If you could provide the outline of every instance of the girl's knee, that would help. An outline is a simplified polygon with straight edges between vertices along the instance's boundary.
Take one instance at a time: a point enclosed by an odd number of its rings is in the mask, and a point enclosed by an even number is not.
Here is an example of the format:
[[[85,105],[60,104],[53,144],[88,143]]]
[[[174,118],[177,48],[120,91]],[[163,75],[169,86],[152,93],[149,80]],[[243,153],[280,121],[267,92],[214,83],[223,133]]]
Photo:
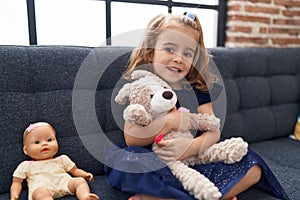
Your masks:
[[[254,164],[254,166],[250,168],[249,173],[249,178],[250,178],[252,183],[254,184],[258,182],[259,182],[260,178],[261,180],[262,171],[260,166],[256,164],[255,166]]]

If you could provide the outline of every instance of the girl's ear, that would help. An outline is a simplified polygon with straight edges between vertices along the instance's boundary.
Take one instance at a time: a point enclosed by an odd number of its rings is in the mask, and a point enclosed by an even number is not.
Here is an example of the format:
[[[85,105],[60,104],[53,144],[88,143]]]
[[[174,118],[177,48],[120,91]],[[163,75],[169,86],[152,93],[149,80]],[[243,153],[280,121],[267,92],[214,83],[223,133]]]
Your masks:
[[[23,151],[25,155],[28,155],[26,146],[24,144],[23,149]]]

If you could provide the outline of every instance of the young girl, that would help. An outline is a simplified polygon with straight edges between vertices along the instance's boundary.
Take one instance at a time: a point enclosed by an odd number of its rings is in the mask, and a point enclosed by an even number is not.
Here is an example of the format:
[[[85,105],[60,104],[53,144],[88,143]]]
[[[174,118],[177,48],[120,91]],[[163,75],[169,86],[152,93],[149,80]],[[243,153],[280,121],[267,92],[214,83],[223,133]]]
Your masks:
[[[97,200],[100,198],[95,194],[91,193],[88,185],[85,179],[93,182],[93,175],[76,167],[75,163],[71,161],[68,156],[64,155],[54,158],[54,156],[58,150],[58,145],[54,128],[49,124],[45,122],[39,122],[30,125],[26,130],[25,129],[23,143],[24,143],[23,152],[34,160],[28,161],[24,161],[18,166],[13,175],[13,179],[10,192],[11,200],[18,200],[22,187],[23,180],[26,179],[28,183],[29,192],[28,193],[28,199],[49,199],[58,198],[67,195],[76,195],[79,200]],[[72,177],[67,173],[69,173],[77,177]]]
[[[146,69],[154,73],[169,83],[178,96],[177,106],[183,106],[195,112],[214,114],[209,91],[213,86],[216,80],[215,76],[210,72],[208,66],[209,56],[204,46],[202,28],[196,15],[192,13],[186,13],[182,15],[160,15],[153,18],[148,25],[146,35],[140,46],[133,51],[129,65],[124,74],[128,78],[134,69]],[[113,166],[124,165],[139,168],[147,167],[142,158],[132,158],[120,155],[111,151],[106,158],[108,162],[113,163],[110,167],[106,166],[107,181],[114,187],[131,194],[130,200],[149,199],[194,199],[182,186],[167,167],[153,171],[135,173],[117,170]],[[236,199],[238,194],[254,185],[258,186],[273,195],[282,199],[288,199],[283,189],[263,160],[255,153],[250,150],[240,162],[233,164],[215,163],[195,166],[194,168],[210,179],[219,189],[222,194],[222,199]],[[150,125],[143,127],[131,124],[125,123],[124,130],[125,144],[122,148],[128,152],[141,153],[151,153],[150,145],[159,133],[165,134],[172,129],[186,131],[192,126],[188,114],[174,110],[163,118],[153,121]],[[158,157],[164,160],[178,160],[200,153],[211,145],[219,141],[221,132],[219,131],[198,133],[194,139],[183,139],[163,140],[158,144],[162,147]],[[196,105],[190,101],[194,96],[198,97]]]

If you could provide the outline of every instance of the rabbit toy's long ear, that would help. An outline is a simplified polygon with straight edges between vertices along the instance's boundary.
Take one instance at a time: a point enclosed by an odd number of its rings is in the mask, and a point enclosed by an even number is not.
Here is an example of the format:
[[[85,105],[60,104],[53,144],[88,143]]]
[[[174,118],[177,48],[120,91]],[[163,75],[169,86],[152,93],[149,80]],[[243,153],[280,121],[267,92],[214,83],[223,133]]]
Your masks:
[[[116,97],[115,96],[115,100],[118,104],[123,105],[126,103],[129,97],[131,88],[131,83],[127,83],[125,84],[124,84],[122,88],[119,91]]]
[[[143,77],[150,76],[155,76],[154,74],[148,71],[144,70],[136,70],[132,72],[131,77],[132,80],[136,80]]]
[[[139,104],[132,104],[128,106],[127,106],[123,113],[124,120],[132,124],[135,124],[143,126],[148,125],[152,120],[152,119],[150,115],[146,110],[145,107]]]

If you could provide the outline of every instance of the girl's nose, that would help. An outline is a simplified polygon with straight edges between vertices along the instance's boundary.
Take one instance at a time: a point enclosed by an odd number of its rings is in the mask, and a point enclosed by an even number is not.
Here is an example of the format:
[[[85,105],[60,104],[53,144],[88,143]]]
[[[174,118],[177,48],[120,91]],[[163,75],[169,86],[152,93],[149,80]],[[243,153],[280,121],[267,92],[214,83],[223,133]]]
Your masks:
[[[174,57],[173,61],[180,64],[183,62],[183,59],[181,55],[175,54]]]

